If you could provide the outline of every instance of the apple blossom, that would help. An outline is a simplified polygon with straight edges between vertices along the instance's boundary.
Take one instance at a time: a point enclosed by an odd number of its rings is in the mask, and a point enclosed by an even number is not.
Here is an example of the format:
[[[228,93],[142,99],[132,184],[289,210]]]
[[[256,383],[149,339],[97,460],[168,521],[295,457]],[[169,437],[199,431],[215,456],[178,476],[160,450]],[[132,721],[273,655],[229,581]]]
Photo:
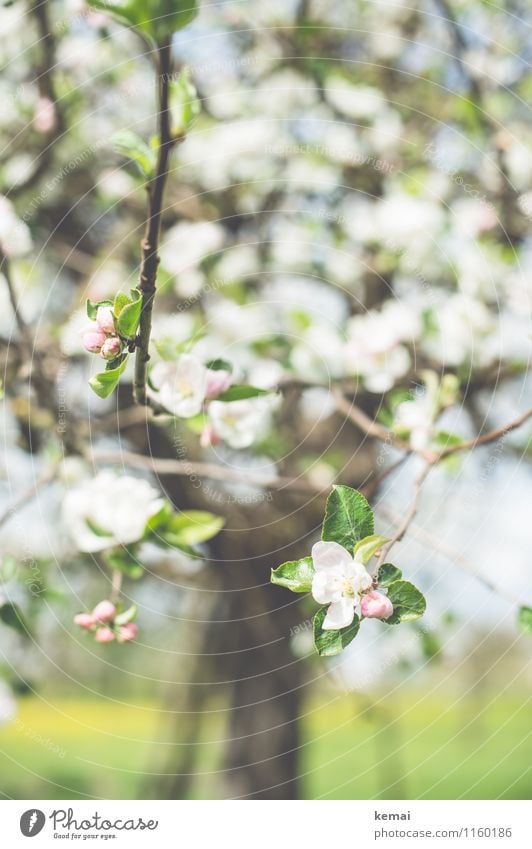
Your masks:
[[[116,358],[121,352],[122,348],[122,344],[120,340],[117,336],[111,336],[106,338],[101,348],[100,354],[104,359],[111,360]]]
[[[165,409],[177,416],[187,418],[197,415],[201,410],[206,395],[207,383],[207,369],[196,356],[189,354],[183,354],[174,362],[163,362],[157,363],[151,372],[151,381],[157,392],[157,399]]]
[[[110,305],[103,305],[98,307],[96,315],[96,323],[102,331],[108,335],[113,335],[116,333],[113,309]]]
[[[414,450],[423,450],[427,448],[430,440],[434,416],[434,403],[427,393],[426,395],[412,400],[405,401],[399,404],[395,412],[395,428],[409,430],[409,440],[411,445]]]
[[[47,133],[54,129],[56,122],[56,114],[54,104],[50,98],[46,97],[40,97],[37,102],[33,122],[33,126],[38,132]]]
[[[312,547],[312,557],[315,573],[312,582],[312,595],[319,604],[330,604],[322,626],[323,630],[335,630],[346,627],[352,623],[356,607],[361,601],[362,593],[372,587],[372,578],[361,562],[338,543],[330,541],[320,541]]]
[[[108,627],[102,627],[97,630],[95,634],[95,638],[96,642],[103,643],[107,643],[113,641],[115,638],[114,632]]]
[[[138,633],[138,627],[135,623],[131,622],[120,626],[117,638],[119,642],[127,642],[133,640],[137,637]]]
[[[362,595],[361,604],[361,614],[366,618],[371,618],[388,619],[392,614],[394,609],[391,601],[387,596],[377,591],[373,590]]]
[[[83,330],[81,335],[84,348],[91,353],[100,353],[102,347],[106,340],[106,335],[96,322],[94,322]]]
[[[92,612],[92,615],[97,622],[102,623],[106,623],[112,621],[116,615],[116,608],[114,604],[107,600],[105,600],[98,603]]]
[[[228,389],[232,381],[232,376],[229,371],[222,369],[217,370],[211,369],[207,369],[206,384],[206,392],[205,394],[207,399],[213,399],[215,398]]]
[[[94,627],[96,623],[96,621],[93,615],[89,613],[84,612],[76,615],[73,620],[75,624],[84,629],[88,630]]]
[[[200,438],[200,443],[201,447],[206,448],[220,443],[221,441],[220,437],[216,433],[213,426],[211,424],[207,424],[203,429]]]
[[[67,493],[63,503],[63,518],[78,549],[84,552],[95,552],[119,545],[126,545],[142,539],[148,520],[160,510],[164,503],[157,490],[145,480],[125,475],[118,475],[109,470],[105,470]]]
[[[234,448],[245,448],[250,446],[266,429],[269,423],[274,396],[262,396],[255,398],[245,399],[228,402],[213,401],[209,404],[208,413],[210,421],[215,433],[229,445]]]

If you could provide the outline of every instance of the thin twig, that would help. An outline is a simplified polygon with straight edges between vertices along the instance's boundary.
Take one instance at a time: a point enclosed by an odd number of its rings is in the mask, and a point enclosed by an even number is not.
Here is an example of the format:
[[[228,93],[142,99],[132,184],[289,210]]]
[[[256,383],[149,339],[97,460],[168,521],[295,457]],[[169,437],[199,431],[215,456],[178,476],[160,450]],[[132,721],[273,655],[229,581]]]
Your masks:
[[[55,466],[40,478],[29,488],[16,498],[0,517],[0,527],[7,523],[16,513],[32,501],[40,490],[52,482],[55,478],[57,471],[57,466]]]
[[[428,475],[433,467],[434,463],[430,462],[425,462],[415,481],[413,495],[410,505],[397,530],[390,540],[382,546],[376,567],[376,571],[383,564],[392,547],[402,539],[412,522],[418,511],[419,503],[422,487]]]
[[[468,560],[460,553],[445,545],[438,539],[414,522],[411,522],[409,530],[414,537],[427,544],[432,549],[437,552],[485,585],[489,590],[497,594],[513,604],[517,606],[525,606],[525,603],[521,600],[509,593],[505,587],[498,586],[485,576]],[[395,525],[400,525],[401,521],[400,517],[396,515],[385,506],[379,505],[377,512],[381,514]]]
[[[147,367],[151,330],[153,305],[156,289],[157,270],[159,263],[159,242],[164,190],[168,173],[169,156],[175,140],[172,136],[170,121],[169,100],[169,89],[172,67],[171,44],[169,40],[158,48],[158,73],[157,77],[159,124],[159,147],[155,175],[148,189],[148,217],[145,234],[141,245],[143,254],[141,267],[139,288],[142,294],[142,305],[135,365],[134,388],[135,402],[146,406],[149,402],[146,389]]]
[[[0,272],[3,276],[6,282],[11,305],[22,342],[26,351],[27,358],[31,360],[32,352],[32,343],[30,331],[21,313],[11,273],[11,268],[9,259],[0,246]]]
[[[517,429],[529,419],[532,417],[532,408],[526,411],[511,422],[494,430],[458,444],[450,446],[442,450],[437,456],[436,462],[454,454],[464,451],[473,449],[481,445],[486,445],[506,436],[509,433]]]

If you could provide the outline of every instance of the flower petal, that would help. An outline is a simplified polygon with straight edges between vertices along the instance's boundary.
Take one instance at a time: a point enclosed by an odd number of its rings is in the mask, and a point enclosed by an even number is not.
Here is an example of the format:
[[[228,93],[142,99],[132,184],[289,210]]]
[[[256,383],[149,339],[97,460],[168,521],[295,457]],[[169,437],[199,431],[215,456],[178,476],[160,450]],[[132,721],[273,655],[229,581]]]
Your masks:
[[[322,630],[337,630],[349,626],[353,621],[355,609],[355,599],[343,596],[339,601],[332,603],[329,607],[324,621],[322,625]]]
[[[342,595],[342,579],[341,575],[337,574],[332,570],[324,570],[314,574],[312,584],[312,594],[314,599],[320,604],[339,601]]]
[[[338,569],[342,572],[353,564],[353,558],[347,550],[337,543],[332,541],[320,541],[313,546],[311,551],[314,566],[317,571],[333,569]]]

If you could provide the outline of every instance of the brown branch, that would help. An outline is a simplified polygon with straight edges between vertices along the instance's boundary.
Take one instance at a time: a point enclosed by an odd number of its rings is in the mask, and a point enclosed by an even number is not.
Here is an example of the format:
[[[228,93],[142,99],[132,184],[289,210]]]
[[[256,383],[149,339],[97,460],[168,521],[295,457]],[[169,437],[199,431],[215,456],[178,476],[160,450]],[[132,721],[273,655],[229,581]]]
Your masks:
[[[505,438],[508,433],[517,429],[529,419],[532,417],[532,408],[526,411],[510,423],[484,434],[482,434],[472,439],[459,444],[450,446],[444,449],[436,455],[435,463],[447,457],[460,452],[473,449],[479,446],[491,443],[501,438]]]
[[[137,454],[132,452],[98,449],[91,452],[91,456],[94,461],[120,464],[132,468],[145,469],[164,475],[175,475],[202,478],[250,484],[264,488],[270,488],[281,491],[287,489],[308,494],[318,494],[326,492],[330,487],[318,487],[303,477],[293,478],[284,476],[268,477],[258,474],[248,473],[214,464],[201,462],[166,458],[159,458]]]
[[[16,293],[11,273],[11,268],[9,259],[0,246],[0,273],[4,276],[6,283],[10,302],[18,329],[20,334],[22,344],[25,350],[26,356],[31,360],[32,352],[32,344],[31,335],[28,327],[22,315],[19,307]]]
[[[134,397],[137,404],[147,405],[149,401],[146,390],[147,364],[149,357],[149,346],[151,331],[153,303],[155,297],[157,272],[159,261],[159,242],[164,190],[168,173],[169,156],[175,141],[171,132],[169,104],[169,90],[172,67],[171,44],[169,40],[158,48],[158,73],[157,78],[159,125],[159,147],[155,175],[148,189],[148,217],[145,234],[142,243],[142,258],[139,288],[142,294],[142,308],[140,321],[135,365],[134,388]]]

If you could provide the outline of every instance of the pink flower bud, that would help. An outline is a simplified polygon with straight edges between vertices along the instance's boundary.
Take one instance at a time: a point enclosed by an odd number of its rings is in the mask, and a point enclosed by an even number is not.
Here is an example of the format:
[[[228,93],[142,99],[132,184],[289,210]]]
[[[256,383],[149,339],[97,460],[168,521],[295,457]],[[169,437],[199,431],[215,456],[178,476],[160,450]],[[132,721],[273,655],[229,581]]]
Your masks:
[[[100,623],[106,623],[113,620],[116,615],[116,609],[113,603],[107,600],[104,600],[97,604],[92,613],[95,620]]]
[[[46,97],[40,97],[37,102],[33,122],[33,126],[38,132],[47,133],[54,129],[56,122],[56,116],[55,107],[52,101]]]
[[[212,424],[207,424],[204,428],[201,434],[200,439],[200,445],[205,448],[215,445],[219,444],[221,441],[220,437],[217,434]]]
[[[109,335],[115,334],[116,330],[115,329],[114,316],[112,307],[108,305],[98,307],[96,317],[96,322],[99,328],[105,333]]]
[[[392,603],[388,597],[374,590],[363,595],[361,602],[361,612],[364,617],[371,618],[387,619],[393,614],[393,607]]]
[[[100,643],[106,643],[110,642],[114,640],[114,633],[110,628],[106,627],[100,627],[96,632],[95,636],[95,640]]]
[[[207,369],[206,392],[205,394],[207,399],[211,399],[215,398],[228,389],[232,381],[232,377],[231,373],[223,369],[217,370]]]
[[[100,353],[102,347],[107,338],[105,334],[98,326],[95,321],[94,323],[85,329],[81,334],[83,345],[88,352],[95,353]]]
[[[120,627],[119,634],[118,638],[120,642],[125,642],[133,640],[137,637],[138,633],[138,627],[135,623],[131,622]]]
[[[117,336],[111,336],[106,338],[101,348],[100,352],[102,357],[107,360],[113,359],[117,357],[120,353],[122,349],[122,344],[120,340]]]
[[[84,612],[86,613],[81,613],[74,616],[74,623],[84,629],[91,629],[96,623],[96,621],[92,614]]]

